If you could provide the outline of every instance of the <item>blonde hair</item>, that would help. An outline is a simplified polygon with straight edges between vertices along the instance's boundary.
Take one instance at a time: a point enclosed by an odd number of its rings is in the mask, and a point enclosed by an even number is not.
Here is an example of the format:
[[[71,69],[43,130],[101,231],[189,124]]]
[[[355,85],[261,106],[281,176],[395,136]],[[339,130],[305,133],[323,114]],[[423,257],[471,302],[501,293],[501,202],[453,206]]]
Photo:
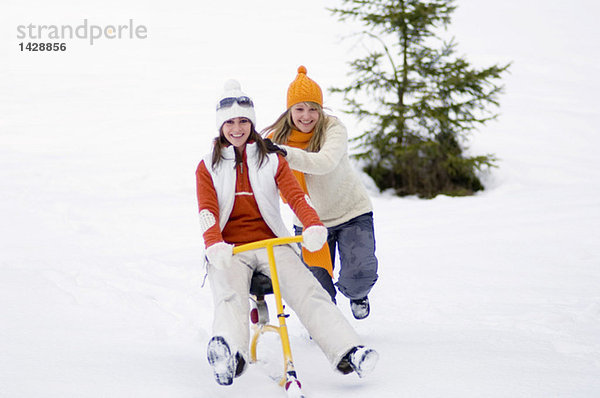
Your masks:
[[[281,114],[275,122],[261,131],[264,137],[272,133],[273,134],[272,141],[277,144],[287,144],[292,130],[298,128],[293,124],[292,116],[291,107]],[[327,115],[319,104],[314,102],[309,101],[304,103],[308,104],[312,107],[316,108],[319,114],[319,118],[314,128],[312,136],[306,149],[309,152],[318,152],[321,148],[323,144],[325,131],[329,125],[331,116]]]

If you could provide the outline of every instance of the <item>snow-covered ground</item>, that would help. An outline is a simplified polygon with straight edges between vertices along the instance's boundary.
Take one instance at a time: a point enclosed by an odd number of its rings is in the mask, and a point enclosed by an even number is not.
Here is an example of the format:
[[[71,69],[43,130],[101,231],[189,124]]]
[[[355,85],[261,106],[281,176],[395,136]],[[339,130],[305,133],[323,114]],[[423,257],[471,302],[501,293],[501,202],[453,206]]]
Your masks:
[[[255,365],[229,389],[216,385],[204,355],[212,318],[209,287],[201,288],[201,240],[196,213],[194,170],[214,134],[214,103],[226,79],[235,76],[255,99],[261,129],[283,111],[286,88],[301,63],[323,87],[343,84],[354,49],[339,37],[352,31],[352,24],[340,24],[323,9],[337,1],[276,2],[123,1],[79,2],[72,0],[9,0],[0,6],[2,60],[0,75],[0,397],[279,397],[285,394],[268,376],[280,357],[269,338],[259,347],[272,362]],[[372,191],[381,277],[372,293],[372,314],[366,321],[351,321],[368,344],[378,349],[382,360],[369,379],[336,375],[293,315],[289,324],[296,366],[307,397],[600,397],[600,161],[598,157],[600,33],[596,21],[600,6],[593,2],[459,0],[451,28],[463,53],[478,66],[513,61],[498,119],[473,136],[472,152],[497,154],[500,167],[485,178],[487,191],[469,198],[401,199]],[[85,18],[97,25],[124,24],[131,19],[147,27],[148,39],[99,41],[91,46],[84,40],[68,40],[66,53],[20,52],[17,25],[81,24]],[[326,104],[338,115],[341,100],[326,94]],[[351,320],[347,302],[340,300],[340,307]],[[342,115],[355,134],[356,122]]]

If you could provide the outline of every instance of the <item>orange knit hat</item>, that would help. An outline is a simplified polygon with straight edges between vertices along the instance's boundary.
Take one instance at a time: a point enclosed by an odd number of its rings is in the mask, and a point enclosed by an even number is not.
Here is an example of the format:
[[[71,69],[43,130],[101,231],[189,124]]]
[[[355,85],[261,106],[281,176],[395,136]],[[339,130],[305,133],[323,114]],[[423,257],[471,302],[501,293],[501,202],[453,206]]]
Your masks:
[[[293,82],[289,85],[287,93],[287,109],[296,104],[302,102],[315,102],[322,106],[323,104],[323,97],[321,89],[318,84],[308,77],[307,76],[307,69],[303,65],[297,68],[298,74]]]

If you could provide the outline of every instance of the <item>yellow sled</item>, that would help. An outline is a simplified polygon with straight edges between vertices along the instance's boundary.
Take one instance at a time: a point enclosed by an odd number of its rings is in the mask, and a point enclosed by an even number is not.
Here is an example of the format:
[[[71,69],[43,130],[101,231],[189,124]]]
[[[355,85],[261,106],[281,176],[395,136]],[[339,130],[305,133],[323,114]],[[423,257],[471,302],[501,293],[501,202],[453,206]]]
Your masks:
[[[275,332],[279,334],[282,346],[284,365],[284,375],[278,384],[284,386],[289,398],[303,398],[300,382],[298,381],[293,362],[288,332],[285,320],[287,316],[284,312],[273,248],[274,246],[302,242],[302,236],[287,237],[267,239],[234,247],[233,252],[235,254],[260,248],[267,248],[270,272],[270,286],[268,282],[268,276],[255,273],[250,291],[256,304],[255,313],[250,314],[254,329],[250,347],[251,361],[257,362],[257,345],[259,337],[266,332]],[[263,296],[272,292],[274,295],[279,326],[268,325],[268,311]],[[258,281],[256,277],[264,278]]]

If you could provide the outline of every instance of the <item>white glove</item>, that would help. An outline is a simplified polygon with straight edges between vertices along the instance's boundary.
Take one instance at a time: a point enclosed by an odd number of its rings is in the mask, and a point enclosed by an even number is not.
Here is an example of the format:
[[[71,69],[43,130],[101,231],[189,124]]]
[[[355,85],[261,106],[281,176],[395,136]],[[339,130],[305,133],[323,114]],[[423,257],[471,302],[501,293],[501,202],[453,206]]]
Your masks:
[[[233,245],[223,242],[219,242],[212,245],[206,249],[206,255],[210,264],[216,268],[222,270],[227,268],[231,266],[233,253]]]
[[[303,240],[302,244],[308,251],[313,252],[321,249],[327,240],[328,233],[327,228],[321,225],[315,225],[304,229],[302,234]]]

